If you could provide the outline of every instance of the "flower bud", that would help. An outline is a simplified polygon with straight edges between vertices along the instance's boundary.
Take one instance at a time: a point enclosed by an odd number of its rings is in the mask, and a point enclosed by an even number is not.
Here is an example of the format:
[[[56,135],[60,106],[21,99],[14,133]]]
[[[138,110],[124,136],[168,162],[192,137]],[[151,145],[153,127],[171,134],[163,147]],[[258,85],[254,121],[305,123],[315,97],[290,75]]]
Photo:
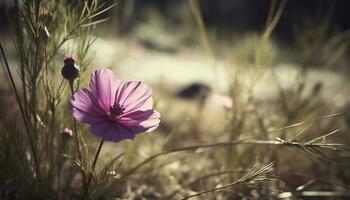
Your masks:
[[[68,138],[66,139],[73,137],[73,131],[71,129],[67,128],[65,128],[61,133],[63,138]]]
[[[51,25],[52,21],[53,23],[54,13],[47,9],[45,9],[40,13],[39,18],[43,23],[43,24],[47,26]]]
[[[72,139],[73,135],[73,131],[71,129],[67,128],[66,128],[62,131],[61,132],[61,136],[62,140],[60,141],[62,141],[61,145],[63,145],[59,148],[62,149],[64,152],[65,150],[66,149],[69,142]]]
[[[78,66],[76,64],[75,66],[75,61],[73,57],[69,56],[66,56],[64,60],[64,64],[61,70],[61,73],[64,78],[70,81],[74,81],[79,75],[80,70]]]

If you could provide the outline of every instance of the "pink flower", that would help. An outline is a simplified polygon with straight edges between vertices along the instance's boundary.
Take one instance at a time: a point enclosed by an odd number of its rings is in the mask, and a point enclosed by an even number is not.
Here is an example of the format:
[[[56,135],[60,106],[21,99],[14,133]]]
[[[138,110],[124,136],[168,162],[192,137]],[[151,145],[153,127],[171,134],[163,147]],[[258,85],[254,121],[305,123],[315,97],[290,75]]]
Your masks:
[[[92,72],[90,83],[90,89],[80,89],[74,94],[70,104],[74,116],[78,121],[90,124],[90,129],[93,134],[107,141],[112,141],[117,142],[124,139],[133,139],[137,133],[154,131],[159,125],[160,119],[160,114],[153,109],[152,91],[150,87],[139,81],[132,81],[124,82],[117,78],[113,71],[106,69],[99,69]]]

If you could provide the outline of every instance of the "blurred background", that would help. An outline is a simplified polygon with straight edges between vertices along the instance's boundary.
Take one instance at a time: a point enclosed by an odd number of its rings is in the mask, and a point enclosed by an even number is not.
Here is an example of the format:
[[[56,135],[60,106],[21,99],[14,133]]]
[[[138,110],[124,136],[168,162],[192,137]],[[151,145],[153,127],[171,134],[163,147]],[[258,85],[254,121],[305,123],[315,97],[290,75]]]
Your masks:
[[[228,62],[254,61],[254,49],[259,38],[265,31],[273,16],[273,12],[269,13],[269,9],[275,9],[281,1],[229,0],[210,1],[204,0],[191,2],[186,0],[170,2],[161,0],[132,0],[128,1],[120,0],[117,6],[98,18],[110,18],[110,20],[98,26],[96,34],[100,37],[95,44],[93,50],[97,58],[95,65],[114,68],[120,66],[120,73],[130,73],[127,77],[147,79],[146,81],[159,82],[166,79],[171,84],[189,84],[193,82],[204,82],[222,92],[228,91],[223,82],[220,72],[214,72],[233,64]],[[273,66],[303,67],[321,70],[325,65],[332,74],[338,72],[343,75],[349,74],[348,69],[349,55],[348,43],[350,22],[348,9],[350,8],[350,3],[346,0],[324,1],[320,0],[300,1],[302,0],[288,1],[274,27],[268,43],[262,53]],[[10,27],[7,15],[14,3],[10,0],[1,0],[0,4],[1,26],[0,32],[2,37],[11,40],[9,35]],[[130,68],[141,68],[138,72]],[[76,1],[69,1],[73,7]],[[107,7],[109,1],[105,1]],[[211,77],[220,74],[218,77]]]
[[[126,159],[130,165],[158,152],[188,145],[228,141],[249,138],[275,141],[276,139],[306,142],[336,130],[337,133],[323,138],[332,143],[350,144],[350,47],[350,1],[346,0],[325,1],[321,0],[292,0],[288,1],[272,0],[182,0],[175,1],[157,0],[120,0],[114,8],[98,18],[104,19],[108,16],[108,21],[98,25],[95,32],[97,39],[93,45],[90,52],[94,59],[88,73],[99,67],[107,67],[112,69],[124,80],[136,79],[141,80],[153,86],[156,109],[162,114],[161,125],[155,133],[140,136],[133,142],[122,142],[128,151],[136,153],[139,157]],[[141,188],[132,194],[141,197],[146,194],[159,192],[170,195],[173,188],[177,188],[178,194],[171,194],[174,198],[178,195],[222,184],[226,179],[221,176],[185,187],[181,184],[186,178],[206,173],[232,169],[246,169],[257,161],[265,163],[274,160],[279,183],[269,184],[269,190],[260,185],[258,190],[237,188],[236,193],[223,192],[218,195],[225,199],[244,196],[257,199],[273,195],[280,198],[283,191],[291,191],[297,193],[299,186],[306,186],[300,191],[307,190],[341,192],[340,198],[349,197],[350,171],[350,154],[348,150],[319,152],[265,145],[244,145],[237,147],[227,147],[216,150],[170,156],[140,172],[152,174],[153,179],[141,176],[134,179],[149,187]],[[9,23],[8,13],[12,5],[12,0],[0,0],[0,37],[6,48],[12,65],[16,65],[16,52],[12,42],[11,27]],[[111,148],[103,148],[103,154],[108,157],[112,155],[117,144],[106,144]],[[6,102],[11,101],[6,87],[1,88],[1,101]],[[89,76],[87,72],[81,79],[83,87],[87,86]],[[69,44],[61,52],[62,58],[69,48]],[[10,112],[2,107],[1,112],[5,113]],[[165,188],[161,183],[166,183],[170,188]],[[75,1],[70,1],[70,6],[74,6]],[[137,187],[135,182],[130,188]],[[207,199],[215,198],[208,195]],[[1,80],[6,80],[2,74]]]

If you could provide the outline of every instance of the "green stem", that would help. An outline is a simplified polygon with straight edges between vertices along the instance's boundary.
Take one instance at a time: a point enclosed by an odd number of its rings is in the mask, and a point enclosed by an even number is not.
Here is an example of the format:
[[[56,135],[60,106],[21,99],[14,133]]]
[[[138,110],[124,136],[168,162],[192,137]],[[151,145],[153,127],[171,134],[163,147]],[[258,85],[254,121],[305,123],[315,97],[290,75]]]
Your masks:
[[[83,164],[82,161],[81,147],[77,130],[77,122],[73,115],[73,122],[74,136],[74,140],[75,140],[78,159],[81,164]],[[70,86],[72,99],[74,99],[74,90],[73,86],[74,80],[69,80],[69,84]],[[86,187],[86,175],[84,170],[83,169],[81,170],[83,181],[83,186]]]
[[[34,143],[30,134],[29,129],[25,115],[24,110],[22,106],[18,92],[15,84],[14,79],[10,70],[10,69],[5,53],[1,41],[0,43],[0,47],[2,56],[4,60],[6,69],[10,79],[16,98],[18,104],[20,109],[20,112],[22,116],[24,123],[30,146],[32,153],[35,167],[37,176],[38,176],[39,181],[40,183],[40,174],[38,162],[37,157],[35,150]]]
[[[77,127],[77,123],[75,118],[73,116],[73,123],[74,133],[74,137],[77,149],[78,158],[81,163],[82,158],[81,151],[81,149],[80,144],[78,136]],[[74,99],[74,93],[73,84],[74,80],[69,80],[69,84],[70,86],[72,99]]]
[[[92,178],[93,173],[99,156],[102,146],[104,142],[104,141],[102,138],[101,140],[98,147],[95,155],[94,160],[92,164],[91,170],[89,175],[87,184],[85,188],[84,195],[83,193],[82,200],[83,200],[87,198],[88,198],[88,192],[89,188]]]

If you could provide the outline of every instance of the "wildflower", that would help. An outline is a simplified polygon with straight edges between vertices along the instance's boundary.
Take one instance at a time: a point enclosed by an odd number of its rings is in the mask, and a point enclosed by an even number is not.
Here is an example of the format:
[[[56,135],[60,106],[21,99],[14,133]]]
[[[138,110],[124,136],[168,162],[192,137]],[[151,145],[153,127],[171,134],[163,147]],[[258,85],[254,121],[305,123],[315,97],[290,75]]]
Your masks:
[[[75,61],[73,57],[71,56],[66,56],[64,60],[64,64],[61,70],[61,73],[64,78],[72,82],[79,76],[80,69],[79,68],[76,64],[75,66]]]
[[[139,81],[132,81],[124,82],[117,78],[111,70],[105,69],[99,69],[92,72],[90,83],[90,89],[80,89],[74,94],[70,104],[74,117],[79,121],[90,124],[90,131],[96,136],[100,137],[104,140],[117,142],[124,139],[133,139],[136,134],[143,132],[149,132],[155,129],[159,126],[160,119],[160,114],[153,109],[152,90],[145,84]]]

